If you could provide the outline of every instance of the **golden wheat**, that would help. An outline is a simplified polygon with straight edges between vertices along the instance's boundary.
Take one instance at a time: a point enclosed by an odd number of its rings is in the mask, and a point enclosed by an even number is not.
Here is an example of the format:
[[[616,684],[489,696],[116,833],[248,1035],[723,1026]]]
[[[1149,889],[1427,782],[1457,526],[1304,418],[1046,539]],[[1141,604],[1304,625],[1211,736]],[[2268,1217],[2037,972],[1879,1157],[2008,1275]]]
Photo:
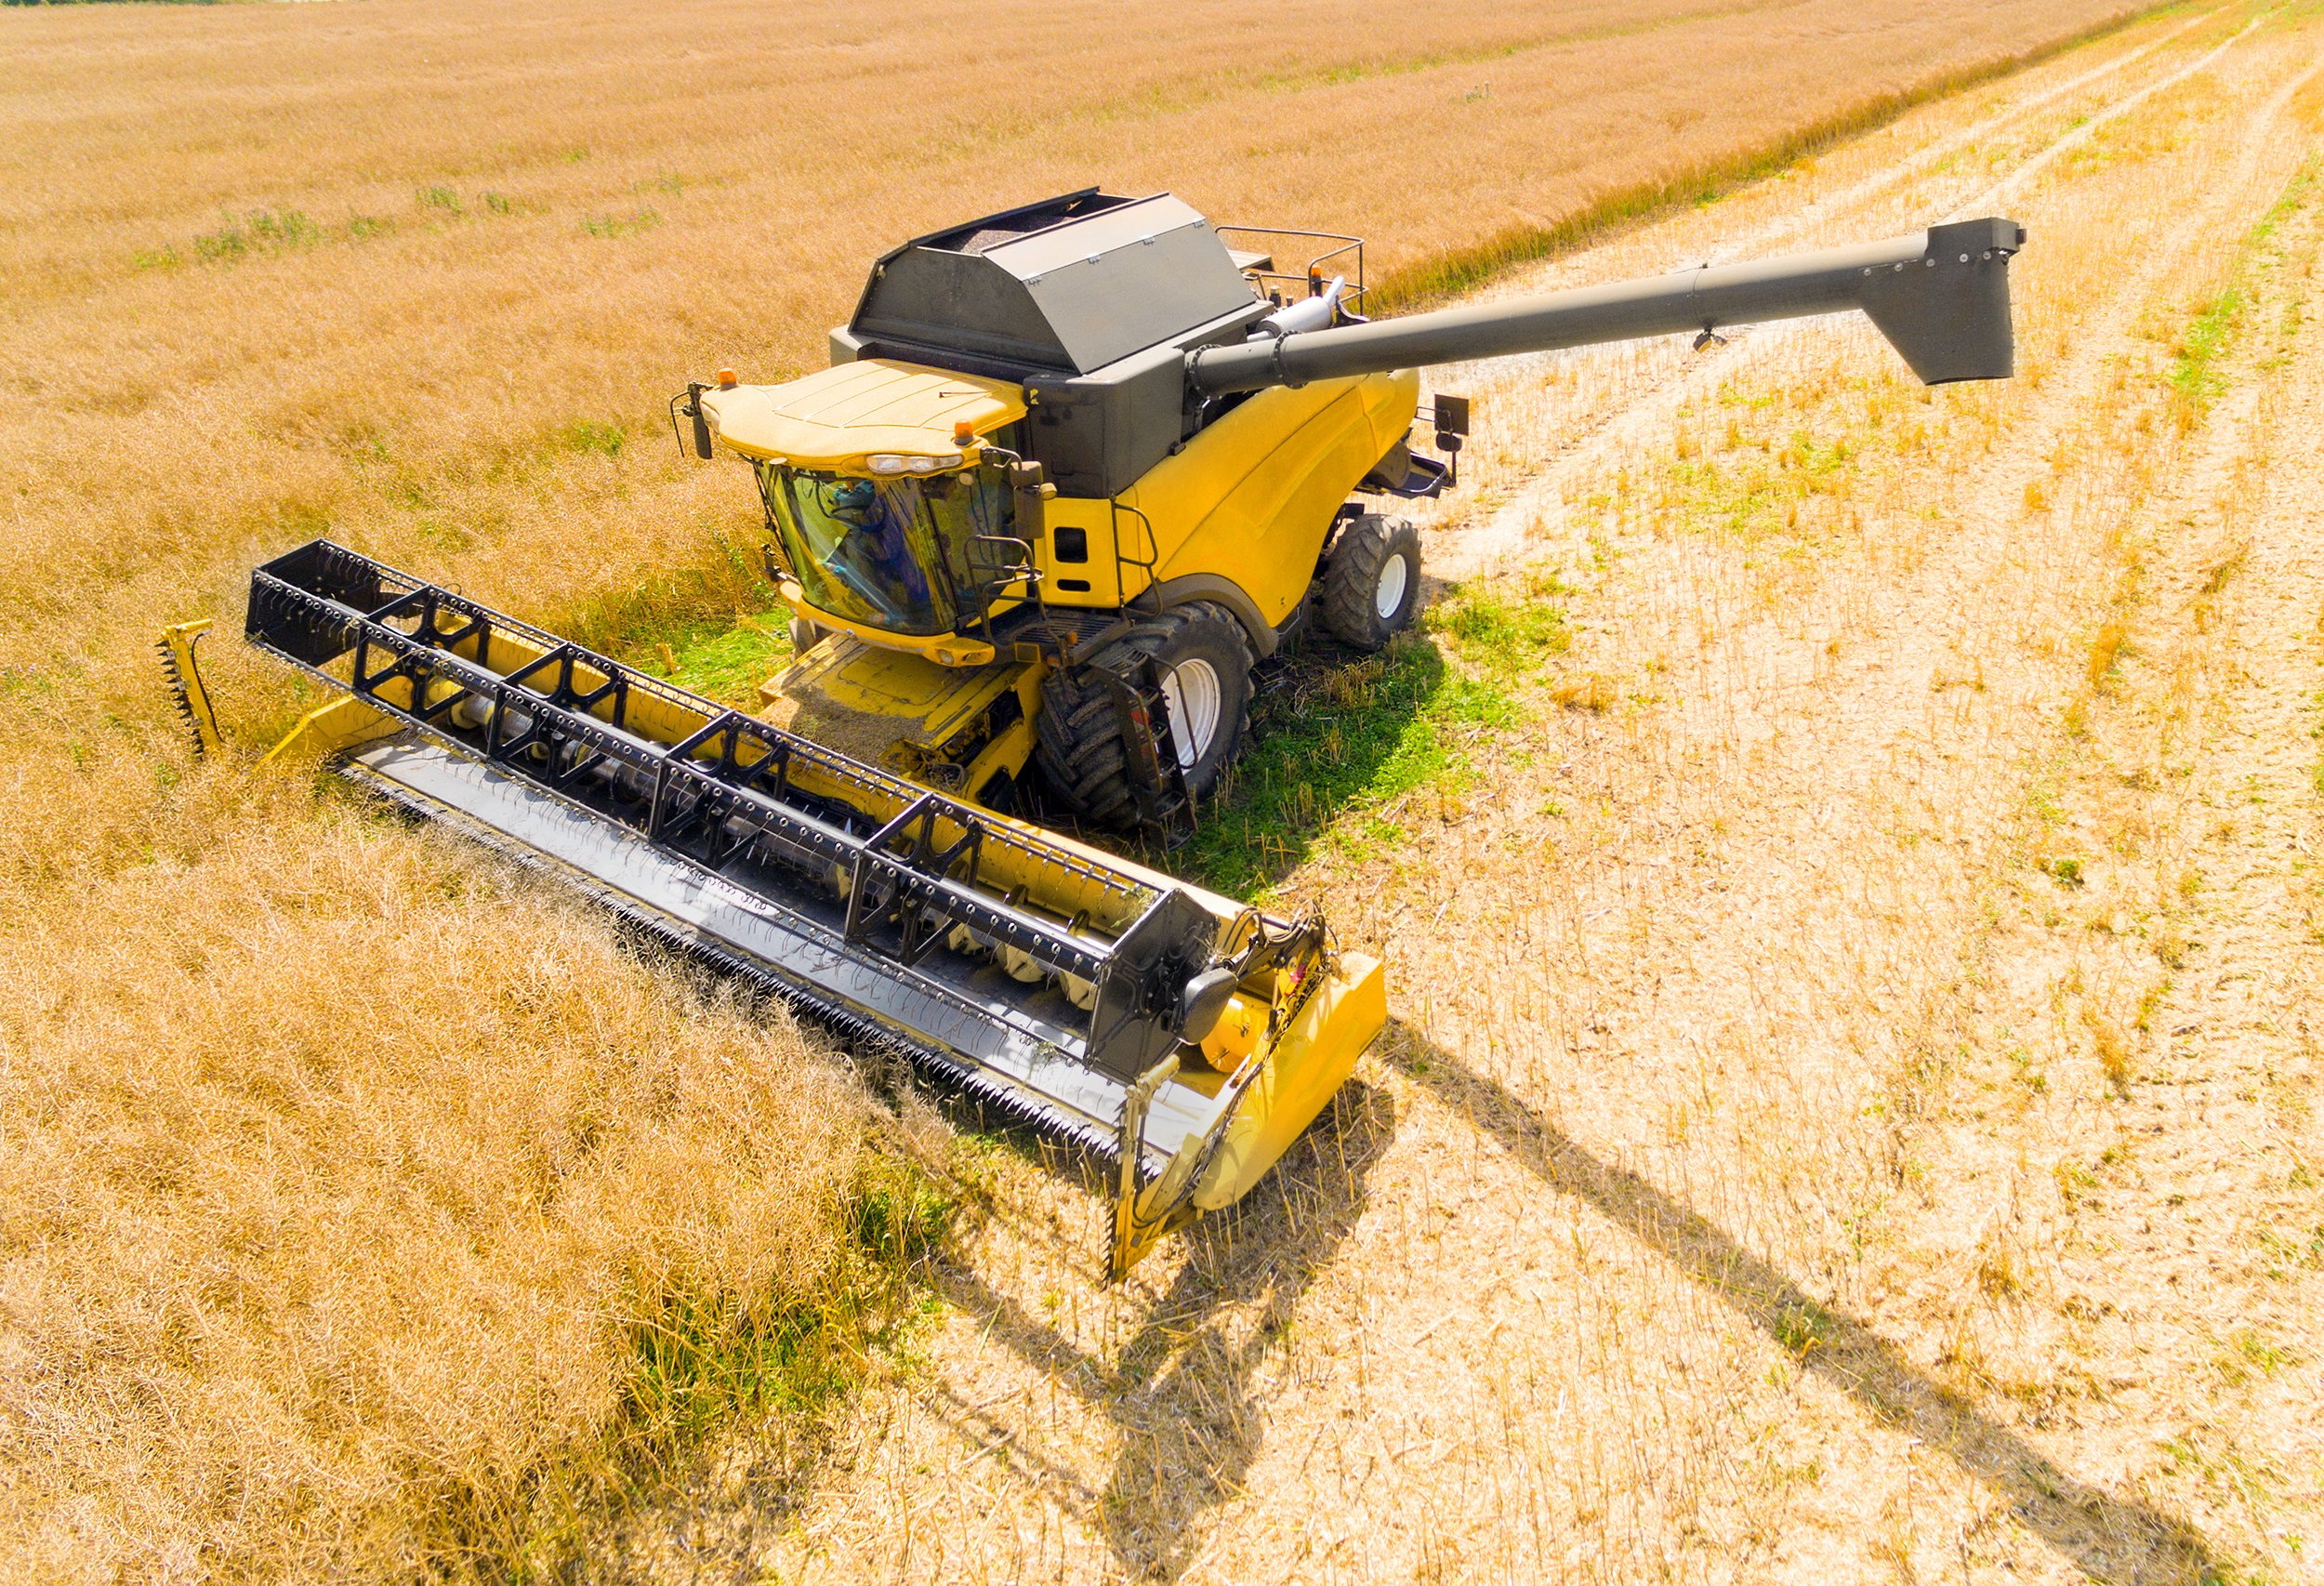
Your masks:
[[[2312,470],[2264,463],[2324,414],[2324,362],[2306,355],[2324,210],[2298,173],[2317,140],[2314,14],[2242,5],[2160,18],[2107,49],[1904,120],[1763,188],[1613,240],[1506,289],[1622,278],[1713,251],[1883,231],[1988,201],[2033,228],[2015,274],[2024,379],[1923,392],[1862,326],[1763,331],[1698,357],[1675,345],[1435,375],[1493,414],[1428,542],[1470,601],[1507,601],[1552,568],[1575,641],[1518,683],[1517,726],[1472,740],[1464,797],[1396,808],[1403,833],[1320,845],[1292,880],[1396,965],[1400,1024],[1271,1189],[1109,1293],[1035,1225],[979,1232],[929,1379],[877,1394],[845,1433],[805,1515],[719,1514],[786,1579],[2196,1579],[2312,1575],[2324,1244],[2317,1244],[2313,684],[2323,581]],[[2237,278],[2251,293],[2216,411],[2173,425],[2174,332]],[[1549,707],[1601,679],[1604,712]]]
[[[0,543],[0,1568],[155,1578],[519,1565],[561,1501],[558,1472],[588,1469],[640,1414],[640,1335],[689,1305],[768,1329],[828,1295],[863,1128],[854,1091],[785,1024],[720,1006],[545,891],[305,784],[189,760],[161,702],[146,647],[158,622],[215,611],[230,628],[251,562],[323,531],[602,642],[643,645],[759,598],[726,550],[750,529],[747,491],[663,449],[660,395],[719,362],[771,377],[807,367],[878,250],[933,224],[1086,182],[1181,191],[1216,215],[1367,232],[1376,276],[1478,245],[1516,252],[1595,205],[1750,160],[1790,136],[2106,19],[2101,0],[1980,4],[1379,8],[1321,0],[1256,9],[1208,1],[1171,8],[914,7],[561,6],[10,9],[0,21],[0,132],[14,178],[0,198],[0,445],[9,486]],[[299,684],[214,641],[210,667],[236,743],[260,743],[311,698]],[[1586,703],[1621,721],[1612,687],[1590,680]]]
[[[672,1304],[736,1302],[768,1319],[818,1302],[836,1258],[836,1211],[855,1170],[860,1119],[853,1084],[783,1026],[687,1000],[686,987],[627,958],[601,926],[561,899],[445,843],[418,840],[287,781],[209,778],[178,789],[182,813],[224,826],[196,859],[165,854],[72,886],[70,905],[19,917],[0,943],[0,1042],[7,1120],[0,1172],[6,1247],[7,1528],[23,1563],[156,1570],[416,1566],[523,1542],[537,1486],[559,1460],[589,1461],[637,1405],[631,1330],[662,1325]]]

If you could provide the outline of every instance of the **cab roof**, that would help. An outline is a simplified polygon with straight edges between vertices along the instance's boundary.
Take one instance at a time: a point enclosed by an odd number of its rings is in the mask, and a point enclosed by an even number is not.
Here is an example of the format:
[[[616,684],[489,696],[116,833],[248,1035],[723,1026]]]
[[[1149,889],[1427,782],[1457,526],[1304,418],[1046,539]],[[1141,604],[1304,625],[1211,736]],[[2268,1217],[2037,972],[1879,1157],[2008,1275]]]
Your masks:
[[[979,440],[1025,415],[1022,389],[1014,384],[889,359],[876,358],[838,364],[786,384],[704,390],[700,401],[720,440],[741,456],[834,472],[867,473],[871,455],[944,456],[971,450],[956,439],[957,426],[965,420]]]

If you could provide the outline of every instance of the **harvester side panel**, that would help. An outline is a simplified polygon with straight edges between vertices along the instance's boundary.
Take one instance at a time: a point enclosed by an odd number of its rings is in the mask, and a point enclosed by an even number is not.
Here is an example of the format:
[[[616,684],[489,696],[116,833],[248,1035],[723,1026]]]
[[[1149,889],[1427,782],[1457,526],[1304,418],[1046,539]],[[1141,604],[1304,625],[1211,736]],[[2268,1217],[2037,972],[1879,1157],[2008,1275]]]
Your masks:
[[[1282,625],[1303,599],[1335,514],[1355,485],[1406,427],[1418,398],[1417,374],[1406,372],[1255,392],[1125,493],[1123,500],[1151,517],[1161,543],[1160,574],[1165,584],[1198,575],[1227,579],[1247,593],[1261,620],[1270,627]]]

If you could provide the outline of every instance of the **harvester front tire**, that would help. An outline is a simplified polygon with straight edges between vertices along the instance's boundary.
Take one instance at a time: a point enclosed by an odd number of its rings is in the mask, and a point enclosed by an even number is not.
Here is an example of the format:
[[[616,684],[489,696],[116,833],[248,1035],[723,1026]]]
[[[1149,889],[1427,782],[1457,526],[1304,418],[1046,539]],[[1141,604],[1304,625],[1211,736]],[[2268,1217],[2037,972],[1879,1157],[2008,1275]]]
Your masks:
[[[1420,545],[1418,529],[1408,521],[1367,513],[1346,525],[1331,553],[1322,580],[1321,609],[1325,626],[1340,641],[1361,651],[1378,651],[1412,622],[1419,599]]]
[[[1217,604],[1199,601],[1142,620],[1078,672],[1055,672],[1044,682],[1035,756],[1053,798],[1068,811],[1094,825],[1121,827],[1135,824],[1137,805],[1128,776],[1120,715],[1110,692],[1089,669],[1102,668],[1125,678],[1137,678],[1147,656],[1156,661],[1188,794],[1196,799],[1208,795],[1240,747],[1250,692],[1251,652],[1243,628],[1232,614]]]

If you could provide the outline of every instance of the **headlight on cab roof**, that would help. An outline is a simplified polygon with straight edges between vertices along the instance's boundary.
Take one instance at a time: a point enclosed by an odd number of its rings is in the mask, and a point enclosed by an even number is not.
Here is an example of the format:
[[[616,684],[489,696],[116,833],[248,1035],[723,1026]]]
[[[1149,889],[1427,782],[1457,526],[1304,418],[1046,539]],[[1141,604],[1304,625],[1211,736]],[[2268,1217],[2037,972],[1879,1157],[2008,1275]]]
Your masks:
[[[892,476],[908,473],[928,474],[960,466],[963,461],[963,454],[956,452],[924,456],[908,456],[891,454],[877,454],[867,456],[866,463],[871,473],[881,476]]]

